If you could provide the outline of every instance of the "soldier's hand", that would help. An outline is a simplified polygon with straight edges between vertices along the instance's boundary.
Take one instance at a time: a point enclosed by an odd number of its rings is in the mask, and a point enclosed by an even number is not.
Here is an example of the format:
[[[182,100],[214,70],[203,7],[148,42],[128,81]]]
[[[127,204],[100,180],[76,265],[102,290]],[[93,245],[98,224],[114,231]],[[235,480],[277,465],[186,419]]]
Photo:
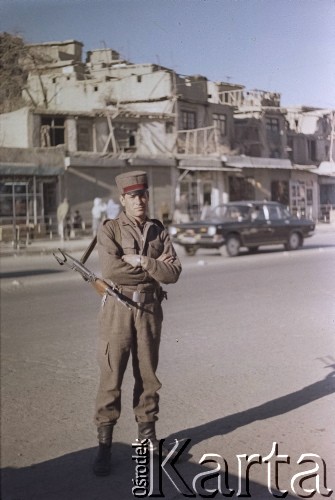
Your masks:
[[[122,260],[130,265],[135,268],[137,267],[141,267],[141,256],[136,254],[128,254],[122,256]]]
[[[167,254],[163,254],[156,260],[161,261],[167,263],[173,263],[175,259],[175,257],[171,255]]]

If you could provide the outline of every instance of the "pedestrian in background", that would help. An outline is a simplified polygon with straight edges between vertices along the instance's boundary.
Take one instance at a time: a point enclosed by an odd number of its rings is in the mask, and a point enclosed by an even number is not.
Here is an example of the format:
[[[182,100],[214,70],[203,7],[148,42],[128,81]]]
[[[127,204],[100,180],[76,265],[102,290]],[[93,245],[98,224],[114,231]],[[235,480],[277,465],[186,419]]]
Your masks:
[[[106,214],[106,203],[103,202],[102,199],[98,197],[94,199],[92,211],[92,230],[93,236],[96,236],[97,234],[98,229]]]
[[[64,242],[65,224],[66,218],[69,212],[70,207],[67,198],[64,198],[63,202],[58,205],[57,212],[58,233],[62,242],[63,240]]]
[[[132,354],[132,364],[134,380],[133,409],[138,428],[138,440],[150,440],[153,451],[157,453],[159,448],[159,442],[156,436],[155,422],[158,418],[160,382],[156,375],[163,316],[161,303],[165,295],[159,283],[176,283],[181,272],[181,265],[167,231],[161,222],[147,217],[149,197],[147,175],[140,170],[116,176],[116,181],[120,194],[120,200],[123,210],[117,219],[106,221],[98,230],[98,250],[103,279],[114,282],[129,305],[129,309],[123,304],[112,296],[106,295],[103,299],[99,315],[99,341],[98,356],[100,371],[100,381],[96,401],[95,421],[98,431],[99,449],[92,469],[96,475],[109,475],[111,466],[111,450],[113,429],[120,416],[121,408],[121,385],[130,354]]]
[[[121,209],[120,205],[114,201],[112,197],[111,197],[108,202],[107,204],[106,211],[107,217],[108,219],[112,219],[116,218],[119,214]]]
[[[81,215],[79,210],[76,210],[74,215],[73,218],[73,229],[77,230],[78,229],[84,229],[83,219]]]

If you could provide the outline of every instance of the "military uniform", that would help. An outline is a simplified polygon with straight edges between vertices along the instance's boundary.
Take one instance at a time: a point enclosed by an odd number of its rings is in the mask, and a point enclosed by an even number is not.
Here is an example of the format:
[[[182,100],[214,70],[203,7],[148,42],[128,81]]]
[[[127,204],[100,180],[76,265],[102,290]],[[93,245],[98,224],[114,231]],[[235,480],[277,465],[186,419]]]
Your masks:
[[[117,219],[106,221],[100,228],[97,236],[99,257],[103,279],[116,285],[130,307],[127,308],[113,296],[104,297],[99,314],[99,338],[98,359],[100,370],[100,381],[96,402],[95,421],[99,432],[116,423],[121,413],[121,385],[129,357],[131,352],[134,379],[133,406],[135,418],[139,425],[153,422],[157,420],[159,397],[157,392],[162,386],[156,375],[158,361],[163,315],[161,303],[163,296],[161,284],[176,283],[181,272],[181,265],[167,231],[160,222],[146,218],[141,227],[135,219],[122,212]],[[122,186],[118,185],[121,192],[129,186],[135,191],[147,185],[140,181],[147,178],[144,172],[135,172],[121,176]],[[122,260],[122,255],[134,254],[146,257],[140,267],[134,267]],[[169,263],[158,259],[163,253],[171,256]]]

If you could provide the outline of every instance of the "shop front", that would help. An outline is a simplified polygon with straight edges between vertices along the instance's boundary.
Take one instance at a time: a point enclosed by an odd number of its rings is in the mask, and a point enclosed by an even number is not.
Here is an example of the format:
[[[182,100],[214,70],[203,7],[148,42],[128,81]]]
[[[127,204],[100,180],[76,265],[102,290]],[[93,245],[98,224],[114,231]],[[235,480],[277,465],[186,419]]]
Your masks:
[[[19,165],[7,164],[9,165],[0,164],[0,241],[12,241],[15,248],[22,241],[28,242],[29,240],[40,236],[44,236],[52,231],[51,224],[57,209],[58,195],[60,187],[60,177],[63,173],[64,169],[57,167],[46,167],[23,164]]]
[[[207,156],[200,158],[191,157],[179,159],[178,166],[179,174],[176,187],[176,209],[174,215],[174,222],[186,222],[206,217],[206,213],[221,203],[227,202],[229,198],[228,191],[228,174],[234,176],[241,171],[237,168],[224,167],[221,159]]]

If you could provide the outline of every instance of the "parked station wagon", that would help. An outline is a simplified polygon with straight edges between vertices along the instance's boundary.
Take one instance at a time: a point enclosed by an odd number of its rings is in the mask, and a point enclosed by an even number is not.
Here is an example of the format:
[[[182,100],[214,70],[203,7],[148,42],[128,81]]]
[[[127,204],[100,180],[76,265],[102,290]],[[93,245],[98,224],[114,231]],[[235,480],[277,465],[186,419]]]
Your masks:
[[[283,244],[286,250],[296,250],[303,245],[304,238],[312,236],[315,230],[315,222],[307,219],[300,219],[290,214],[286,207],[276,202],[242,201],[240,202],[232,202],[217,206],[206,219],[182,224],[173,224],[168,228],[173,242],[184,247],[187,255],[194,255],[198,249],[203,248],[217,249],[221,251],[225,248],[229,256],[233,257],[238,255],[241,247],[245,247],[251,252],[256,252],[261,245],[274,245]]]

